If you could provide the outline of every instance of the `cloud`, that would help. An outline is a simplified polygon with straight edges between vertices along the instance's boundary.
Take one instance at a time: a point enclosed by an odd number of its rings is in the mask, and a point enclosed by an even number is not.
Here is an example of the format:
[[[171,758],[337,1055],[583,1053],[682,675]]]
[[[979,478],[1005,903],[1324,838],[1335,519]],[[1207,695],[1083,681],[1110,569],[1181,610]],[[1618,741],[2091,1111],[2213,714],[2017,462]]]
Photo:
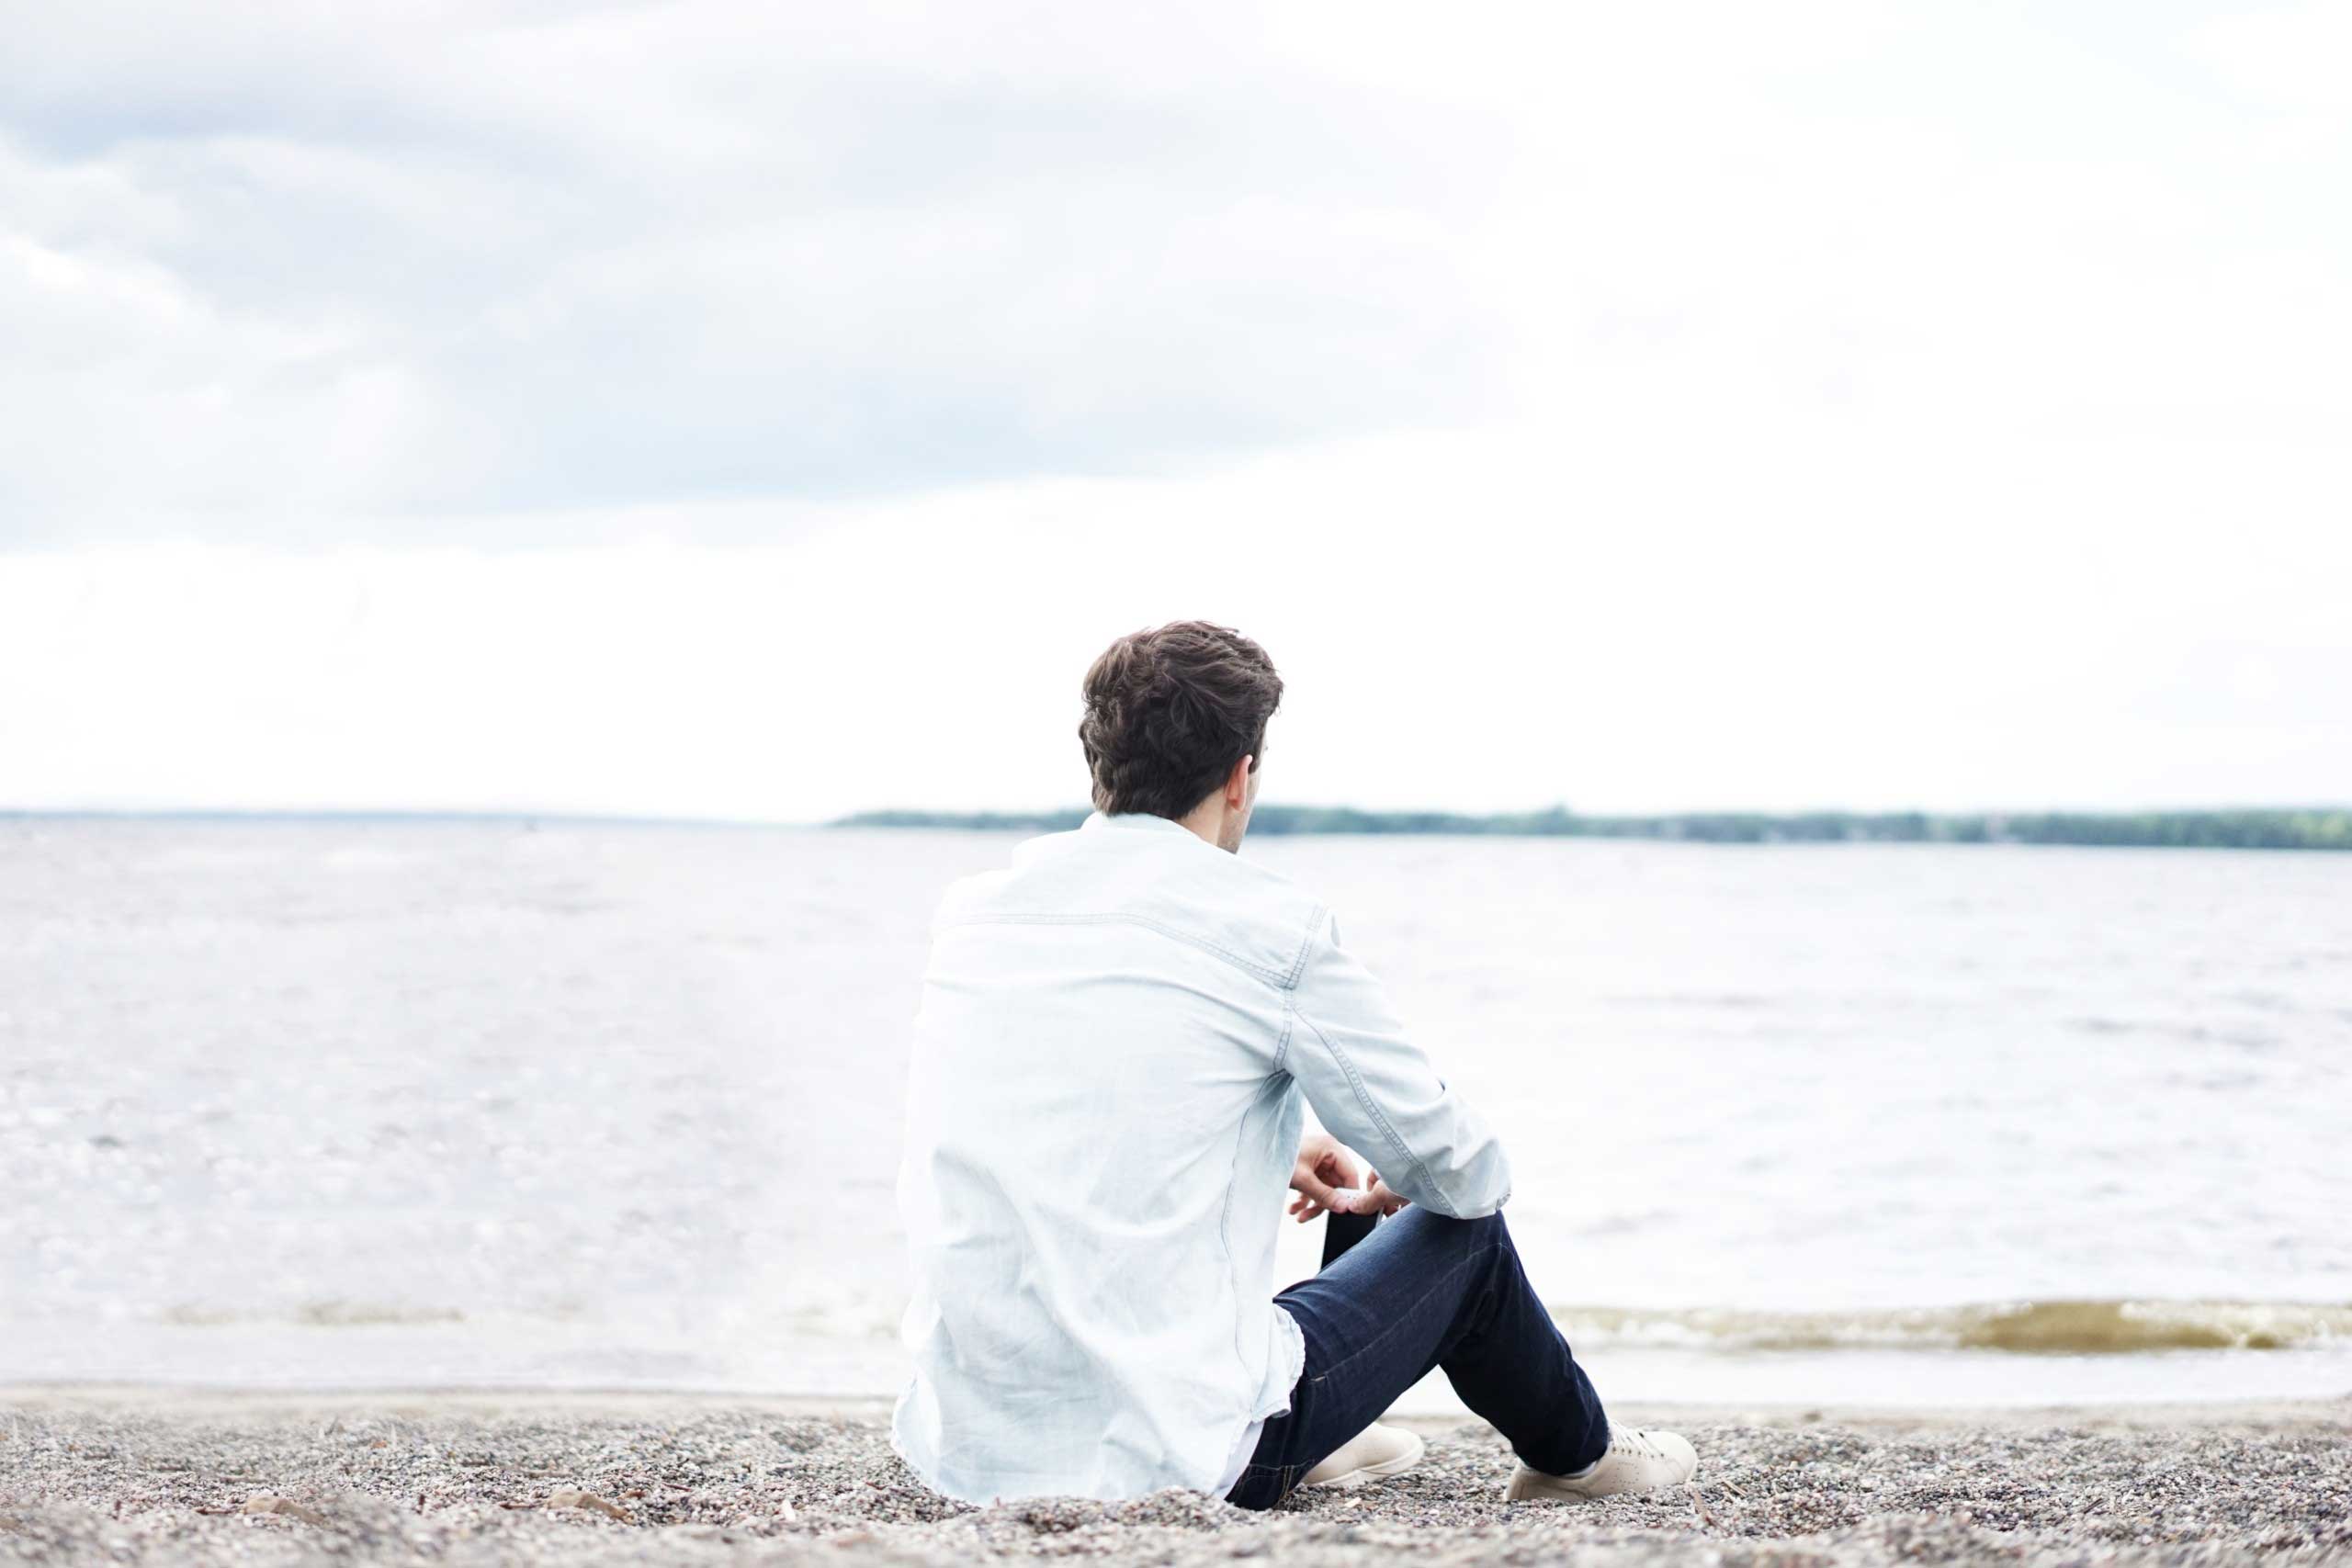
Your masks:
[[[365,7],[267,5],[46,7],[17,18],[0,101],[0,412],[15,436],[0,472],[0,546],[127,537],[580,543],[582,521],[673,507],[673,526],[757,542],[782,504],[1066,475],[1182,475],[1253,454],[1389,433],[1549,423],[1569,443],[1674,442],[1702,455],[1775,424],[1844,420],[1849,434],[2006,458],[2039,442],[2287,440],[2311,459],[2352,408],[2329,367],[2352,350],[2343,227],[2324,197],[2352,172],[2297,66],[2329,26],[2315,9],[2188,17],[2174,33],[1997,12],[1893,12],[1828,0],[1795,9],[1500,7],[1436,24],[1405,5],[1213,5],[1155,14],[1087,5],[484,5]]]
[[[2299,61],[2326,55],[2321,10],[2188,13],[2171,31],[2038,14],[1860,6],[1495,7],[1444,20],[1399,4],[1130,7],[899,3],[786,10],[728,0],[651,6],[491,4],[390,8],[270,3],[57,6],[15,17],[0,92],[0,547],[96,539],[577,543],[583,519],[673,507],[677,526],[748,525],[717,539],[772,539],[751,500],[800,502],[1057,476],[1186,473],[1252,454],[1381,434],[1548,423],[1570,442],[1672,439],[1701,455],[1779,422],[1843,419],[1857,440],[1935,438],[1951,456],[2074,439],[2288,441],[2312,463],[2351,408],[2332,366],[2352,350],[2336,190],[2352,170]]]
[[[0,382],[0,408],[28,440],[3,476],[6,540],[169,534],[296,540],[345,536],[359,513],[408,517],[406,537],[440,537],[439,513],[514,513],[518,538],[540,536],[530,513],[660,501],[903,491],[1026,473],[1125,471],[1305,439],[1476,417],[1496,398],[1504,318],[1464,284],[1462,248],[1493,187],[1473,114],[1318,76],[1250,48],[1247,11],[1198,12],[1144,25],[1103,8],[859,7],[851,19],[703,4],[657,9],[451,8],[437,18],[304,6],[108,18],[102,8],[32,17],[14,42],[0,163],[7,220],[0,320],[29,349]]]

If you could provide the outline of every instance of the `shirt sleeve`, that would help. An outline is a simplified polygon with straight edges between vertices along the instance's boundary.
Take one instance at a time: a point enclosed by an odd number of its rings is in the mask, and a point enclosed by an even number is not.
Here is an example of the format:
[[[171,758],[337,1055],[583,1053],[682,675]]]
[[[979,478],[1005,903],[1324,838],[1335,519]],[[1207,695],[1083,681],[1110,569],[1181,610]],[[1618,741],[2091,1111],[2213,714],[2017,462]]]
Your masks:
[[[1380,983],[1338,940],[1336,922],[1327,910],[1318,915],[1292,996],[1291,1021],[1281,1065],[1297,1083],[1322,1125],[1368,1161],[1392,1190],[1417,1204],[1453,1218],[1472,1218],[1498,1212],[1510,1195],[1511,1175],[1502,1146],[1476,1112],[1439,1077],[1427,1057],[1409,1038]]]

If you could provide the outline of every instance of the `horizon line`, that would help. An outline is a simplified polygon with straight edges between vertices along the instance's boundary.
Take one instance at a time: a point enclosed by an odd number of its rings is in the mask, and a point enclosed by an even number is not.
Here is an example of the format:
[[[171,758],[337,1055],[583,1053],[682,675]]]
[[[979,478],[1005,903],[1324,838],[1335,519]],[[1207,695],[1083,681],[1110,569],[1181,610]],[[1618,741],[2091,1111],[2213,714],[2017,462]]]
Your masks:
[[[916,818],[1020,821],[1090,815],[1092,806],[1075,804],[1043,807],[871,807],[824,818],[802,818],[502,807],[223,807],[181,806],[0,807],[0,821],[70,819],[219,821],[551,822],[582,825],[748,829],[888,826],[873,818]],[[1377,818],[1442,818],[1472,821],[1549,816],[1595,823],[1731,818],[1780,820],[1828,818],[1862,819],[1928,818],[2202,817],[2245,814],[2348,813],[2352,803],[2303,803],[2076,807],[1867,807],[1835,806],[1770,808],[1724,807],[1582,812],[1559,801],[1531,807],[1473,810],[1430,806],[1378,807],[1308,802],[1266,802],[1261,808],[1279,815],[1310,812]]]

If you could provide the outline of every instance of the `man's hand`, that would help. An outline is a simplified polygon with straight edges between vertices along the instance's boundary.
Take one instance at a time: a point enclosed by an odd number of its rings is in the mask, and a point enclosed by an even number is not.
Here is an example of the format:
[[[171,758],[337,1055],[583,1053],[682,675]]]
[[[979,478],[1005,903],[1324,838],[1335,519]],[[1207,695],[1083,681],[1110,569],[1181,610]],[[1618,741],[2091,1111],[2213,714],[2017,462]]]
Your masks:
[[[1302,1142],[1289,1186],[1296,1194],[1286,1210],[1302,1224],[1328,1212],[1364,1214],[1392,1214],[1408,1203],[1380,1181],[1376,1172],[1363,1168],[1359,1156],[1329,1134],[1318,1133],[1306,1135]]]

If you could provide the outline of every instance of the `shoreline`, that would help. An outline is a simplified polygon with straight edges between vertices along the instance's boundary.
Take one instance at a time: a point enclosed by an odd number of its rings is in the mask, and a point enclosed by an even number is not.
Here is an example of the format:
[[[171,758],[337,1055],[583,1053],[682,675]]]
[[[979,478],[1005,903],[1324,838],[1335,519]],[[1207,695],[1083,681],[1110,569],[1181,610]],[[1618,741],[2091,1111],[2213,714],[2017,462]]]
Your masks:
[[[718,1410],[755,1410],[792,1418],[887,1420],[896,1395],[678,1389],[422,1384],[317,1388],[150,1382],[0,1380],[0,1412],[28,1409],[166,1411],[264,1415],[298,1412],[334,1415],[410,1406],[440,1410],[651,1418]],[[1670,1419],[1779,1426],[1828,1422],[1857,1427],[1954,1424],[1991,1427],[2035,1426],[2064,1420],[2132,1430],[2337,1419],[2352,1440],[2352,1391],[2295,1398],[2222,1398],[2205,1400],[2052,1402],[2045,1404],[1857,1404],[1830,1401],[1724,1401],[1627,1400],[1623,1406],[1647,1424]],[[1383,1417],[1417,1429],[1452,1430],[1476,1416],[1432,1410]]]
[[[975,1508],[934,1496],[888,1450],[886,1399],[590,1390],[232,1390],[134,1383],[0,1384],[0,1563],[434,1563],[447,1568],[605,1562],[940,1564],[1082,1556],[1111,1568],[1204,1568],[1243,1557],[1367,1568],[1411,1552],[1427,1568],[1566,1559],[1613,1568],[1660,1568],[1694,1560],[1729,1568],[2001,1562],[2014,1568],[2220,1564],[2259,1553],[2283,1563],[2352,1562],[2352,1398],[1964,1410],[1626,1404],[1618,1419],[1684,1430],[1702,1452],[1699,1476],[1671,1494],[1566,1507],[1503,1503],[1511,1455],[1485,1423],[1429,1415],[1401,1420],[1429,1440],[1425,1460],[1404,1477],[1357,1491],[1310,1493],[1267,1515],[1175,1489],[1117,1504],[1049,1497]]]

